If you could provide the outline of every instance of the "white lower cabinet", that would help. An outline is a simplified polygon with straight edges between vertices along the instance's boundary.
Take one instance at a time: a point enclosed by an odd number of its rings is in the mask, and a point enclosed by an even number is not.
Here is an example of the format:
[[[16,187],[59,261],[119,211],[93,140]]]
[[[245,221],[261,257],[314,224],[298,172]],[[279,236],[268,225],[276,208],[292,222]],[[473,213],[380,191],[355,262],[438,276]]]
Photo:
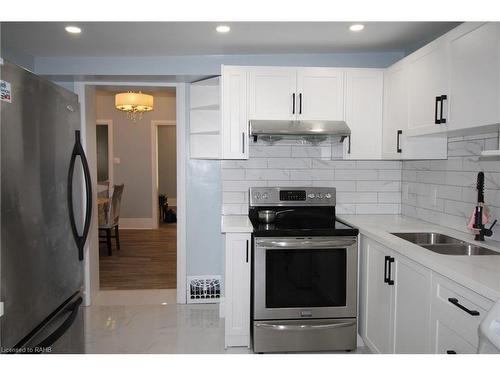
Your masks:
[[[430,291],[432,271],[404,257],[376,242],[363,236],[362,241],[362,260],[365,278],[362,282],[364,286],[364,302],[360,311],[361,325],[361,334],[367,345],[371,350],[377,353],[429,353]]]
[[[465,354],[476,353],[479,344],[478,327],[485,314],[493,307],[494,302],[451,280],[432,270],[401,255],[397,252],[365,236],[361,236],[360,322],[360,333],[366,345],[375,353],[416,353]]]
[[[389,286],[385,280],[384,272],[386,260],[391,251],[375,242],[370,240],[362,236],[361,249],[361,261],[363,265],[361,275],[360,288],[365,289],[362,293],[364,300],[360,302],[360,318],[361,334],[367,346],[375,353],[390,353],[392,350],[392,342],[391,337],[392,329],[391,322],[392,318],[393,292],[393,288]]]
[[[434,353],[465,354],[476,353],[478,346],[478,328],[487,311],[492,308],[494,302],[489,300],[466,288],[438,274],[433,273],[432,280],[431,325],[432,350]]]
[[[396,253],[393,257],[395,260],[395,269],[392,270],[394,283],[395,300],[394,309],[394,317],[393,352],[409,354],[416,353],[430,353],[430,348],[428,343],[429,337],[430,313],[431,281],[431,270]]]
[[[226,233],[225,238],[225,297],[224,301],[225,329],[225,347],[239,346],[250,347],[250,309],[251,257],[251,233]]]

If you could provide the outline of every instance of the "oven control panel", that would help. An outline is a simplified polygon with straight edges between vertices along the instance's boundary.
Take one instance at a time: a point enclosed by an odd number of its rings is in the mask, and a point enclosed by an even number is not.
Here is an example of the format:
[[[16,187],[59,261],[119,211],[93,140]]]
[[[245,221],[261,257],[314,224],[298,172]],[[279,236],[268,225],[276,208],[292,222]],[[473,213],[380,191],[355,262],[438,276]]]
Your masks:
[[[251,187],[249,190],[249,198],[250,206],[286,206],[290,205],[311,206],[335,206],[336,191],[335,188],[325,187],[307,187],[301,188],[293,187],[289,188],[285,187]]]

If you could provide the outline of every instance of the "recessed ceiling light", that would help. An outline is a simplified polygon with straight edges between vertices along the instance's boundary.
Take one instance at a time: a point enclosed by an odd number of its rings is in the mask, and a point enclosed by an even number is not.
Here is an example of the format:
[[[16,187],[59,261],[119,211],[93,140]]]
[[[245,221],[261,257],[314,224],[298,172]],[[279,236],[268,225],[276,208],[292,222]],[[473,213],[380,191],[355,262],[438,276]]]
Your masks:
[[[216,31],[220,33],[228,33],[230,31],[230,27],[226,25],[220,25],[216,27]]]
[[[76,26],[66,26],[65,29],[68,33],[74,34],[78,34],[81,33],[81,28],[80,28]]]
[[[354,24],[349,27],[349,29],[352,31],[360,31],[364,29],[364,25],[362,24]]]

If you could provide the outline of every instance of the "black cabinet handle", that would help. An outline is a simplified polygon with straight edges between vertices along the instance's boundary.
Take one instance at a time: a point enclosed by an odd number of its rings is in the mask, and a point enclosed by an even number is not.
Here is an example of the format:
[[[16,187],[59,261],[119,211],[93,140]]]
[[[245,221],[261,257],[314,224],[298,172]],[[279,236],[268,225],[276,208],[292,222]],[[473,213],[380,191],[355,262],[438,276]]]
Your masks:
[[[249,259],[249,242],[250,241],[246,240],[246,263],[248,263]]]
[[[351,135],[349,135],[348,138],[348,148],[347,153],[350,154],[351,152]]]
[[[440,124],[445,124],[447,122],[445,118],[443,118],[443,113],[444,101],[447,100],[447,95],[442,95],[440,98],[441,103],[440,114],[440,118],[439,120]]]
[[[446,354],[457,354],[455,350],[448,350],[447,349]]]
[[[438,105],[441,99],[438,95],[435,99],[435,124],[440,124],[440,120],[438,118]]]
[[[479,316],[480,314],[478,311],[474,310],[470,310],[464,306],[459,303],[457,298],[448,298],[448,301],[462,310],[466,312],[470,315],[475,316]]]
[[[402,150],[400,140],[401,136],[403,132],[402,130],[397,130],[397,153],[402,153]]]
[[[299,114],[302,114],[302,93],[299,93]]]
[[[387,275],[388,265],[390,258],[390,256],[385,256],[384,261],[384,283],[388,283],[389,279],[389,277]]]
[[[395,259],[396,258],[390,257],[389,256],[388,265],[388,282],[387,280],[388,285],[394,285],[394,280],[391,279],[392,269],[392,263],[394,263]]]
[[[292,114],[295,114],[295,95],[297,94],[293,93],[292,96]]]
[[[69,167],[67,188],[68,190],[68,199],[69,215],[72,232],[78,249],[78,257],[81,262],[84,257],[84,246],[89,232],[92,209],[92,192],[90,172],[86,156],[80,141],[80,131],[76,130],[75,133],[75,144],[72,153]],[[73,175],[77,156],[79,155],[83,168],[85,182],[86,200],[86,210],[82,235],[79,235],[76,226],[73,204]]]
[[[242,152],[244,155],[245,151],[245,132],[242,132]]]

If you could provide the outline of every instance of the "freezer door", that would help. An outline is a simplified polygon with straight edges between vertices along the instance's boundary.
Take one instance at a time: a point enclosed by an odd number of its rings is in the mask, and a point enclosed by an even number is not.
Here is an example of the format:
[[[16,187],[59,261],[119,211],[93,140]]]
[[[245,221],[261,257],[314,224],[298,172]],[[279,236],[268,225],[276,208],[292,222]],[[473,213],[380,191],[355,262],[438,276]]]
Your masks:
[[[76,95],[12,64],[6,62],[1,68],[1,79],[10,83],[12,91],[11,102],[1,101],[1,295],[1,299],[4,303],[4,316],[0,317],[1,329],[1,347],[8,348],[14,346],[45,319],[65,301],[82,288],[83,280],[83,263],[78,258],[78,250],[73,236],[69,218],[68,191],[68,175],[72,151],[75,144],[75,131],[80,129],[79,105]],[[83,183],[81,163],[75,167],[74,179],[73,204],[78,229],[83,227],[82,209]]]
[[[12,353],[25,354],[81,354],[85,352],[84,341],[83,312],[81,311],[82,299],[81,293],[77,293],[55,311],[20,343],[11,351]]]

